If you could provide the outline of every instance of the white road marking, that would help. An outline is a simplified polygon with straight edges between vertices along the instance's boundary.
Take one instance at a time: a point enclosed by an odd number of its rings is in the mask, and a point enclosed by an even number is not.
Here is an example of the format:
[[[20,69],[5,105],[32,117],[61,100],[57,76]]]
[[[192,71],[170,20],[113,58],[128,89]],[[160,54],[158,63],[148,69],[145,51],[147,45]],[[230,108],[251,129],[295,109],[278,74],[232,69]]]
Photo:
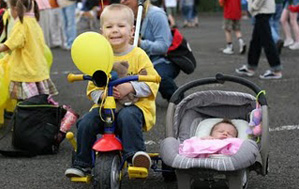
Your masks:
[[[270,128],[270,130],[269,128],[270,132],[277,131],[292,130],[294,130],[299,129],[299,125],[285,125],[287,126],[282,126],[274,128]]]
[[[147,141],[145,141],[145,145],[155,145],[157,143],[155,141],[151,140]]]

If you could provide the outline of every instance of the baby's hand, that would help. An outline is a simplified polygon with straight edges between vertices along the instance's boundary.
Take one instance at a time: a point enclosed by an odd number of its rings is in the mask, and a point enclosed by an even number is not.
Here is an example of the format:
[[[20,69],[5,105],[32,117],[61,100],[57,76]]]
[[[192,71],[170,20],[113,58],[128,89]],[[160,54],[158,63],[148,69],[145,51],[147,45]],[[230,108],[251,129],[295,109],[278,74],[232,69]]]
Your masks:
[[[131,83],[127,82],[129,83],[125,83],[115,86],[113,89],[113,95],[115,99],[122,99],[128,94],[132,92],[135,93],[134,89]]]

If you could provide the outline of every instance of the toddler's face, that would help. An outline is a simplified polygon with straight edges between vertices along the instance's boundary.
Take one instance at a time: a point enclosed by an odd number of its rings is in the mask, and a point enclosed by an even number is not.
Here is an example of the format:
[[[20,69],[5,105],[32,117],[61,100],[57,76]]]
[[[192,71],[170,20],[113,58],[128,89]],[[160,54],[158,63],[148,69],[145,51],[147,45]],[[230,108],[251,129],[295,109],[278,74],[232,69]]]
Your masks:
[[[230,124],[226,123],[220,123],[219,125],[215,126],[215,129],[214,127],[212,134],[211,132],[211,136],[217,139],[220,139],[233,138],[237,137],[237,132],[235,128],[235,127]]]
[[[106,16],[104,21],[103,22],[101,30],[103,35],[110,43],[115,53],[116,52],[121,52],[125,51],[128,46],[130,41],[133,36],[134,30],[132,26],[128,23],[127,18],[125,14],[121,12],[113,10],[111,10],[109,14],[109,16]]]

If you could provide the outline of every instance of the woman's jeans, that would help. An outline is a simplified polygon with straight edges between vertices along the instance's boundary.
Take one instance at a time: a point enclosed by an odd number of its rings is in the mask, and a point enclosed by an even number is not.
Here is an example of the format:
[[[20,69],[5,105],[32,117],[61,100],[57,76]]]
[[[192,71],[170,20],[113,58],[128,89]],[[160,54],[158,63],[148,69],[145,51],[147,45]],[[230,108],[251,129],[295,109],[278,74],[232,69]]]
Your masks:
[[[191,22],[193,19],[193,6],[191,5],[192,6],[188,5],[183,5],[182,8],[182,14],[185,22],[186,21]]]
[[[145,151],[145,146],[144,142],[142,129],[144,124],[144,117],[142,112],[137,106],[133,105],[121,109],[116,116],[116,124],[117,126],[116,131],[120,136],[121,142],[122,140],[124,158],[125,159],[134,155],[138,151]],[[97,134],[103,133],[104,129],[104,123],[101,119],[99,115],[99,108],[94,108],[89,112],[85,114],[82,118],[78,120],[77,125],[77,151],[73,166],[86,167],[92,167],[92,148],[97,138]]]
[[[280,19],[282,12],[283,8],[283,4],[276,4],[276,9],[275,13],[271,16],[270,21],[271,30],[272,36],[273,38],[275,43],[277,43],[280,38]]]
[[[71,46],[73,42],[77,36],[76,19],[75,10],[76,12],[76,3],[73,3],[72,5],[65,7],[62,8],[62,13],[64,21],[64,30],[66,38],[66,48],[71,48]]]
[[[257,68],[261,53],[262,49],[263,48],[264,48],[265,54],[272,70],[275,71],[280,71],[281,69],[281,65],[279,55],[273,40],[270,27],[269,20],[271,16],[271,14],[259,14],[255,16],[255,22],[252,35],[252,38],[250,42],[250,46],[248,56],[248,67],[255,70]]]
[[[169,101],[174,92],[176,91],[178,87],[174,81],[174,80],[178,75],[180,71],[180,70],[177,66],[172,63],[166,64],[168,63],[160,63],[154,66],[154,67],[156,71],[157,71],[161,78],[161,80],[159,90],[163,98]]]

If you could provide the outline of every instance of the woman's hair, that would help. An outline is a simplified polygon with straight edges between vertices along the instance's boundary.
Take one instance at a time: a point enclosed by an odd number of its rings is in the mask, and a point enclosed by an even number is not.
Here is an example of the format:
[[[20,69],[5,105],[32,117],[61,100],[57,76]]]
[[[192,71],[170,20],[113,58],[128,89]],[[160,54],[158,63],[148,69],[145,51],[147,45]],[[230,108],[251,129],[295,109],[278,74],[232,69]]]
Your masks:
[[[19,18],[22,24],[23,21],[24,13],[29,12],[33,9],[35,17],[37,20],[38,22],[40,17],[39,10],[38,6],[35,0],[9,0],[10,4],[10,6],[15,7],[16,7],[17,11],[18,18]]]
[[[238,136],[238,130],[236,126],[234,125],[230,119],[225,118],[219,122],[216,123],[212,128],[210,134],[210,136],[216,127],[217,126],[222,123],[228,124],[233,126],[235,128],[236,132],[236,136]]]
[[[131,26],[135,25],[134,24],[134,14],[132,10],[128,6],[120,4],[112,4],[104,8],[103,12],[101,13],[100,20],[100,25],[102,28],[103,23],[105,20],[105,18],[109,12],[109,11],[114,10],[115,10],[125,13],[126,17],[126,19]]]

